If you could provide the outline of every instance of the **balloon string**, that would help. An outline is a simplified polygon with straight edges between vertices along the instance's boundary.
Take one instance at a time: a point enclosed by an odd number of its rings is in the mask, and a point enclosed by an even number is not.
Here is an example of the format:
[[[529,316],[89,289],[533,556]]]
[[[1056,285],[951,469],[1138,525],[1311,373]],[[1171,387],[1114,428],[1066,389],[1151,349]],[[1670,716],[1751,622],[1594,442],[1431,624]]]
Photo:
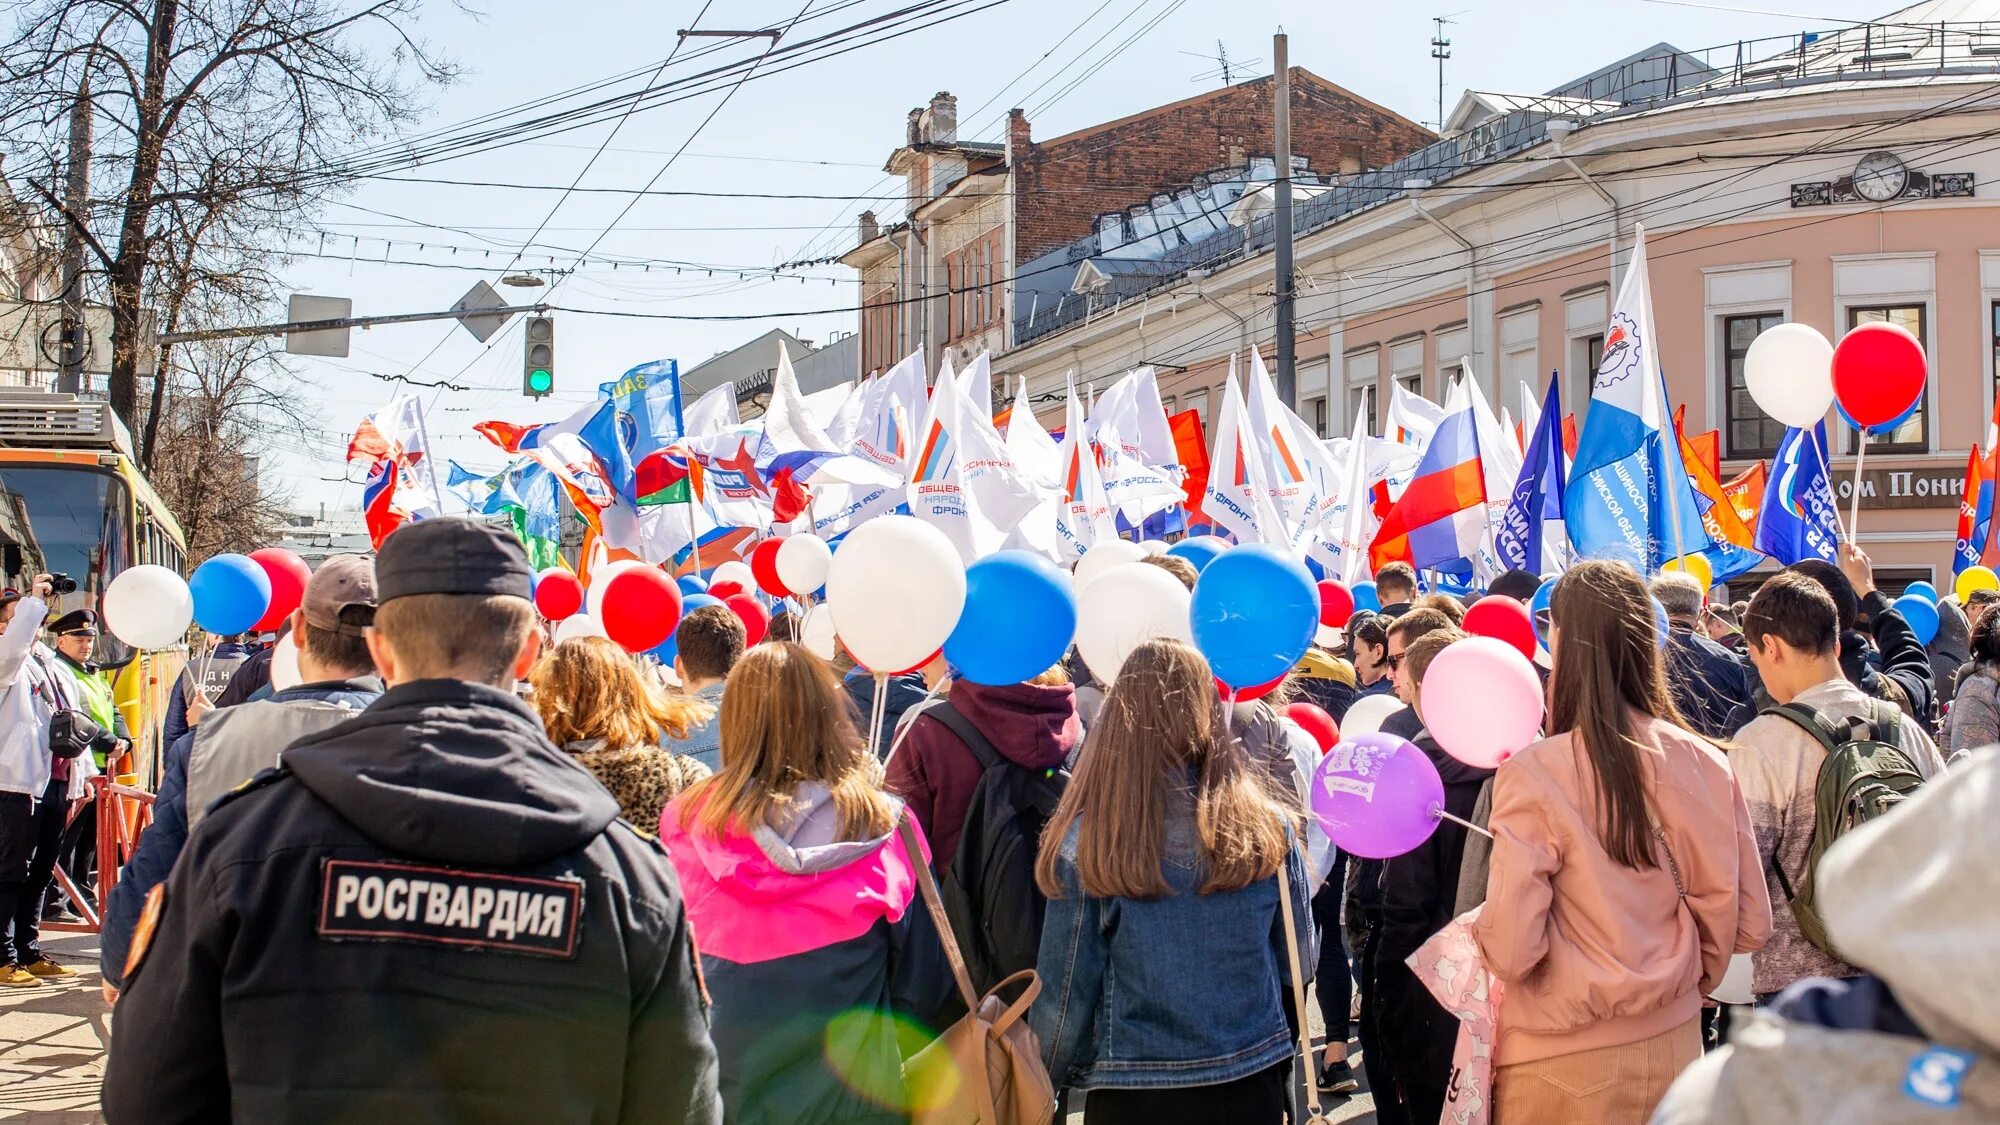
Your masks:
[[[880,726],[886,711],[886,676],[878,673],[874,675],[874,693],[869,715],[868,745],[871,757],[879,756],[880,748]]]
[[[1850,545],[1854,544],[1858,536],[1858,508],[1862,487],[1862,474],[1867,444],[1867,430],[1861,430],[1857,435],[1857,457],[1855,466],[1853,491],[1850,501],[1850,513],[1846,530]]]
[[[1469,821],[1454,815],[1445,810],[1440,806],[1434,806],[1431,811],[1432,815],[1439,820],[1451,822],[1484,836],[1489,840],[1495,839],[1490,831]]]

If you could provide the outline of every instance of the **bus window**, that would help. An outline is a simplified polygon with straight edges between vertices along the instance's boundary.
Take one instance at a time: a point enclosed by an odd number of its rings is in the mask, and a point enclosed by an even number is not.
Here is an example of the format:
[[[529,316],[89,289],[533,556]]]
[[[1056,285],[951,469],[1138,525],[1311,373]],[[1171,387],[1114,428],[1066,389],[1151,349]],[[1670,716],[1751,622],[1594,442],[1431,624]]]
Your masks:
[[[59,599],[54,613],[76,608],[97,609],[106,583],[131,565],[133,537],[129,525],[133,504],[124,482],[113,473],[70,466],[35,464],[0,464],[0,568],[0,585],[25,589],[37,573],[63,573],[77,581],[78,593]],[[131,659],[132,651],[107,630],[102,632],[96,657],[102,664],[117,665]]]

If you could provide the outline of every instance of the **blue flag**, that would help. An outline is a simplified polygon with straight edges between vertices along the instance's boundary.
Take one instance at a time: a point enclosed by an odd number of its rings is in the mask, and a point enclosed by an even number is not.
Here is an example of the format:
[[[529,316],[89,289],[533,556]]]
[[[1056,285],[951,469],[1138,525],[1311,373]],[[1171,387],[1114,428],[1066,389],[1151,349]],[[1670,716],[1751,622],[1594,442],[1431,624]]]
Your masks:
[[[686,477],[685,463],[669,456],[668,448],[682,439],[685,431],[678,365],[676,360],[664,359],[636,365],[613,382],[599,385],[600,395],[611,400],[617,413],[617,422],[636,476],[627,496],[635,505],[686,500],[684,487],[667,497],[666,490]]]
[[[1788,427],[1775,457],[1771,478],[1763,497],[1754,543],[1757,548],[1785,567],[1812,557],[1836,564],[1839,536],[1835,497],[1826,472],[1826,439],[1824,422],[1819,422],[1810,432]]]
[[[1536,430],[1494,539],[1495,552],[1506,566],[1540,574],[1544,566],[1542,524],[1545,519],[1563,519],[1566,482],[1561,426],[1562,410],[1559,379],[1551,378]]]
[[[1591,399],[1563,503],[1570,542],[1581,557],[1623,560],[1645,574],[1656,573],[1667,559],[1708,550],[1711,544],[1670,423],[1651,306],[1643,228],[1637,228],[1634,252],[1605,333],[1605,349],[1594,376]]]

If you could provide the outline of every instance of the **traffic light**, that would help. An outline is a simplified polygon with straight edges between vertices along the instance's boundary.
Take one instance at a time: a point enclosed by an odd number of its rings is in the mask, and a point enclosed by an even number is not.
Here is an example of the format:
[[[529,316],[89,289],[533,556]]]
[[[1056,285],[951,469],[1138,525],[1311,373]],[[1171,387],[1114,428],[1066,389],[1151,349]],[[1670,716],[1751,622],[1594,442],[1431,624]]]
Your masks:
[[[524,346],[523,394],[529,397],[539,399],[552,393],[554,384],[554,322],[551,316],[530,316],[525,323]]]

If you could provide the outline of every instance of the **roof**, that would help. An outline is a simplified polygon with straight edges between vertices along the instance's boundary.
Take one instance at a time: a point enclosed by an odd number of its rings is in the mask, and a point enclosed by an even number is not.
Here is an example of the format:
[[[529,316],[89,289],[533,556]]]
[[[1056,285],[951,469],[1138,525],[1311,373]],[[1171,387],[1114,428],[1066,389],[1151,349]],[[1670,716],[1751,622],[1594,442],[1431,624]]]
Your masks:
[[[1529,110],[1560,116],[1588,117],[1618,109],[1619,102],[1536,94],[1519,94],[1490,91],[1467,91],[1463,95],[1446,122],[1444,131],[1447,136],[1458,135],[1487,120],[1520,110]]]
[[[1248,88],[1273,82],[1274,76],[1267,76],[1220,88],[1164,105],[1151,107],[1129,115],[1090,126],[1043,141],[1036,141],[1034,147],[1045,150],[1053,146],[1070,144],[1127,124],[1219,99]],[[1431,130],[1378,103],[1354,93],[1301,67],[1294,66],[1289,69],[1295,82],[1313,85],[1343,98],[1368,107],[1402,124],[1429,135]]]

